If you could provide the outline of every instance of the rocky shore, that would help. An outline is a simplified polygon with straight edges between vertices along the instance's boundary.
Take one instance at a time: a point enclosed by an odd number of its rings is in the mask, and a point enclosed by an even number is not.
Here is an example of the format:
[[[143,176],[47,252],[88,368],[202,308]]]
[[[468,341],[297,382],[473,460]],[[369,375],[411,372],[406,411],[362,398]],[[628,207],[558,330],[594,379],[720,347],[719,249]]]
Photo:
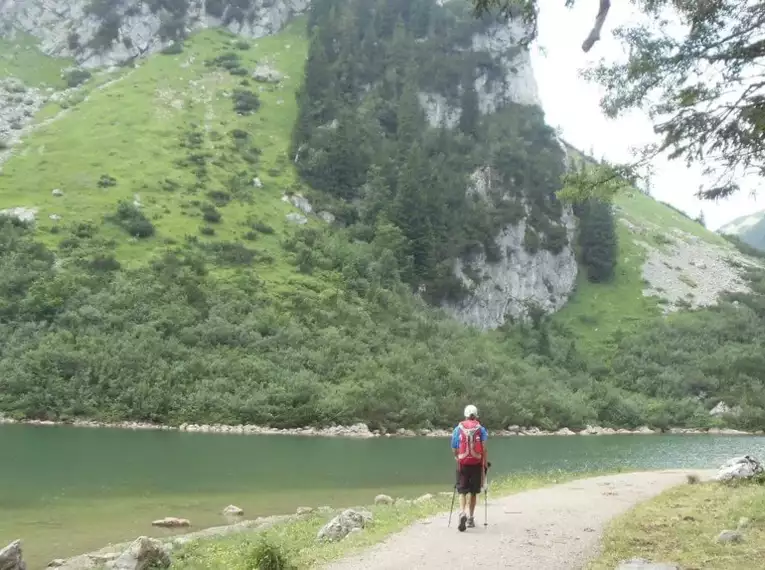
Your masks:
[[[62,422],[39,420],[16,420],[0,414],[0,424],[17,424],[43,426],[61,425],[90,428],[114,428],[121,429],[179,431],[195,433],[216,433],[250,435],[288,435],[326,437],[373,438],[378,437],[430,437],[447,438],[451,436],[451,431],[444,429],[408,429],[400,428],[394,431],[378,430],[370,430],[366,424],[360,423],[349,426],[330,426],[322,428],[311,427],[295,428],[279,428],[250,425],[232,425],[184,424],[173,426],[129,421],[112,423],[87,420],[75,420],[68,422]],[[576,431],[564,427],[556,431],[548,431],[533,427],[525,427],[513,425],[503,430],[489,430],[492,437],[529,436],[558,436],[637,435],[677,434],[688,435],[765,435],[765,431],[750,432],[726,428],[670,428],[665,430],[643,426],[634,430],[592,426]]]

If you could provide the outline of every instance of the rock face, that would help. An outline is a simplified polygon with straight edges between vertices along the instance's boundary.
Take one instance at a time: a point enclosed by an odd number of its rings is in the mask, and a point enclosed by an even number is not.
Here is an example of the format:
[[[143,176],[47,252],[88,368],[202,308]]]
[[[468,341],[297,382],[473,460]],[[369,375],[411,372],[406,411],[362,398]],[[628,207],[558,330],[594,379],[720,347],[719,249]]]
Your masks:
[[[755,458],[749,455],[746,455],[741,457],[733,458],[720,467],[719,473],[715,476],[715,481],[729,481],[735,479],[749,479],[765,473],[765,470],[760,462]]]
[[[501,71],[499,77],[490,77],[487,71],[477,76],[474,85],[478,98],[478,107],[482,114],[491,114],[511,102],[527,105],[541,106],[538,88],[531,64],[531,59],[528,50],[518,47],[518,42],[523,36],[525,32],[522,22],[510,22],[493,24],[483,33],[472,36],[472,51],[489,53]],[[458,104],[450,103],[442,94],[423,92],[419,94],[420,103],[424,109],[431,126],[440,126],[455,127],[459,122],[461,110]]]
[[[443,308],[461,322],[483,329],[493,329],[502,325],[508,317],[516,318],[526,316],[529,306],[534,305],[548,313],[559,310],[566,302],[574,288],[578,271],[576,256],[571,244],[575,240],[576,219],[569,207],[565,207],[560,223],[565,227],[569,243],[558,254],[542,249],[530,254],[524,247],[526,220],[506,226],[495,239],[500,260],[490,263],[483,252],[468,260],[462,259],[455,260],[455,273],[471,293],[457,303],[444,303]],[[492,173],[488,167],[475,172],[468,193],[479,195],[488,202],[492,184]]]
[[[176,13],[154,8],[156,4],[139,0],[122,0],[109,3],[112,7],[105,18],[88,9],[92,3],[88,0],[0,0],[0,32],[12,37],[16,30],[29,33],[40,39],[42,50],[49,55],[75,58],[82,66],[89,68],[119,64],[159,50],[172,43],[174,37],[205,28],[224,27],[237,34],[252,38],[262,37],[280,31],[292,16],[304,12],[310,0],[253,0],[247,9],[237,11],[235,2],[218,3],[205,0],[185,0],[174,2]],[[114,25],[103,25],[106,20]],[[164,42],[160,36],[169,36]]]
[[[578,270],[575,253],[569,244],[558,255],[542,250],[532,254],[525,251],[523,246],[526,227],[525,220],[517,224],[506,226],[495,239],[501,255],[498,261],[489,263],[483,254],[468,260],[456,260],[454,273],[470,291],[469,295],[459,303],[447,303],[443,306],[456,320],[481,329],[492,329],[501,326],[508,317],[518,318],[525,315],[530,305],[534,305],[548,313],[559,310],[566,302],[574,287]],[[525,30],[521,22],[492,24],[484,33],[473,35],[471,50],[488,54],[501,70],[500,77],[490,77],[485,72],[474,80],[479,110],[484,115],[497,112],[509,103],[542,107],[528,51],[517,45]],[[461,108],[438,93],[419,93],[419,99],[431,126],[455,127],[459,123]],[[468,193],[478,193],[488,199],[486,188],[490,186],[490,173],[486,167],[474,172],[473,184]],[[576,219],[569,208],[562,220],[571,243],[576,232]],[[480,275],[476,283],[474,275]]]
[[[13,145],[18,143],[24,131],[31,123],[35,114],[45,102],[47,98],[45,93],[38,89],[25,86],[20,80],[13,78],[0,79],[0,164],[9,156]]]
[[[373,519],[372,514],[367,511],[350,509],[347,509],[339,515],[335,517],[319,530],[316,538],[320,541],[326,541],[333,542],[341,540],[354,531],[361,530],[367,526]]]
[[[170,566],[170,557],[164,549],[162,543],[157,540],[143,536],[138,538],[115,560],[107,565],[107,568],[114,570],[147,570],[159,568],[166,568]]]
[[[0,551],[0,570],[26,570],[26,565],[22,557],[21,540],[16,540],[1,550]]]

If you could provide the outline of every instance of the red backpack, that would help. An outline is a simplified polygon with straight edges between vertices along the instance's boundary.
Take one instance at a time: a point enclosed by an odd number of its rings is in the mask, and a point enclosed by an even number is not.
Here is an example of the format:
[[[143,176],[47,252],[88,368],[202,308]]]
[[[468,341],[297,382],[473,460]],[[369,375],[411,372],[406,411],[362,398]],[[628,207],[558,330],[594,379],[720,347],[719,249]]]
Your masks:
[[[479,422],[475,420],[466,420],[458,425],[459,437],[458,460],[460,465],[477,465],[483,463],[483,447],[481,437],[481,426]]]

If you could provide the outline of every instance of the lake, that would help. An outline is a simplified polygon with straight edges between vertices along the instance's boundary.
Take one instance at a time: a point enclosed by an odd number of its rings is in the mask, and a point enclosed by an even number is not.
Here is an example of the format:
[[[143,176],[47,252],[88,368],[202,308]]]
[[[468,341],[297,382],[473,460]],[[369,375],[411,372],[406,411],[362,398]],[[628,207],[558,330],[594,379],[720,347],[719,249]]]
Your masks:
[[[291,436],[238,435],[14,425],[1,425],[0,434],[0,547],[20,537],[31,569],[42,568],[53,558],[75,555],[144,534],[159,536],[169,532],[149,526],[152,520],[170,515],[190,519],[194,529],[226,523],[220,511],[231,503],[244,509],[247,518],[294,512],[298,506],[346,506],[371,503],[377,493],[406,497],[452,489],[454,464],[447,440],[429,438],[361,440]],[[556,470],[575,472],[609,469],[714,468],[733,456],[749,453],[765,458],[765,438],[742,436],[624,436],[524,437],[494,438],[489,446],[493,476]]]

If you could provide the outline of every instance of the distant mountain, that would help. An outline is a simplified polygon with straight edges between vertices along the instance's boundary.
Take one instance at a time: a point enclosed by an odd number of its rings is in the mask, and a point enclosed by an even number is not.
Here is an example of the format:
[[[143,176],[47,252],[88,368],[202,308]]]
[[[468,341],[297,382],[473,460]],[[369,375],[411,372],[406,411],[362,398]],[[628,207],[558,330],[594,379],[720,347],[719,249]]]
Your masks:
[[[724,235],[734,235],[747,244],[758,249],[765,251],[765,211],[761,211],[756,213],[740,217],[721,227],[717,232]]]

